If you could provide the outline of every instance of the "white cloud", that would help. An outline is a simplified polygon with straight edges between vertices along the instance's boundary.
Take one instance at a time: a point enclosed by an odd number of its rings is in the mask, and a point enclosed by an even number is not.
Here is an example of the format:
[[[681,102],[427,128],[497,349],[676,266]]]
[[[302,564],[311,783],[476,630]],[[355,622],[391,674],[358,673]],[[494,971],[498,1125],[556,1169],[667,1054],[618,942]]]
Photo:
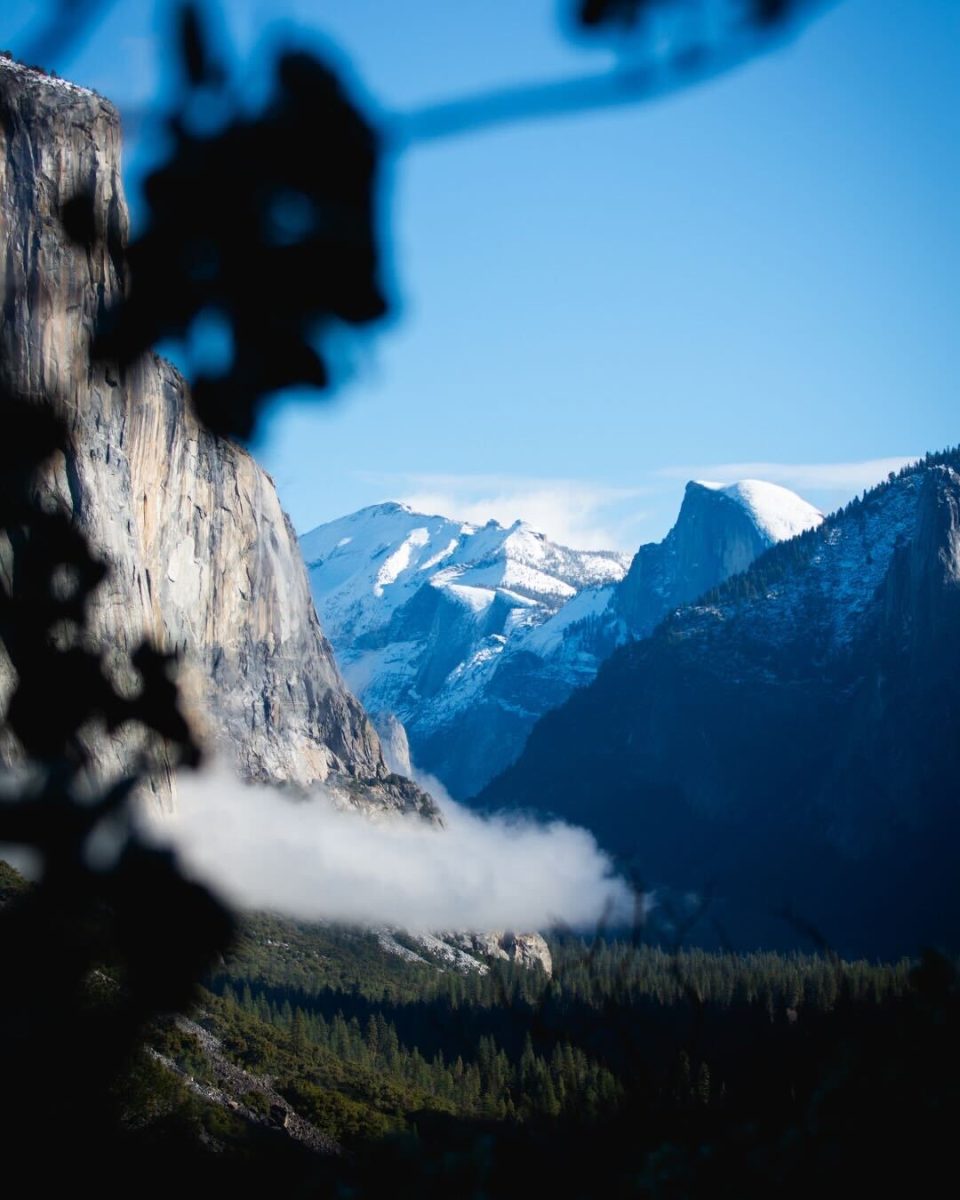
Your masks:
[[[577,549],[612,549],[633,552],[637,543],[636,529],[646,515],[638,506],[638,499],[647,493],[647,488],[602,485],[582,480],[531,478],[509,476],[420,474],[394,477],[388,480],[395,489],[395,497],[418,511],[439,514],[482,525],[491,518],[506,526],[519,518],[558,543]]]
[[[446,828],[439,829],[413,818],[370,818],[337,809],[320,789],[310,800],[295,800],[269,787],[244,785],[222,767],[180,777],[177,811],[171,816],[144,809],[143,817],[156,837],[174,845],[188,870],[241,908],[273,910],[306,919],[327,919],[421,930],[453,929],[534,931],[561,922],[580,928],[594,927],[611,902],[619,915],[629,915],[631,900],[626,884],[614,875],[611,862],[588,832],[559,822],[541,823],[521,817],[482,817],[443,799]]]
[[[748,478],[761,479],[797,490],[843,492],[852,494],[873,486],[904,466],[917,460],[917,455],[848,462],[815,463],[748,462],[666,467],[656,473],[663,478],[680,479],[708,479],[726,483]]]
[[[809,463],[754,461],[678,465],[638,472],[633,486],[614,486],[586,480],[499,475],[409,474],[364,474],[365,481],[389,489],[381,498],[402,500],[416,510],[481,524],[492,518],[507,526],[519,517],[555,541],[577,549],[612,549],[631,554],[644,542],[661,539],[675,521],[682,493],[677,483],[697,478],[727,483],[750,478],[769,481],[793,489],[827,513],[914,460],[918,456],[895,456],[860,461]]]

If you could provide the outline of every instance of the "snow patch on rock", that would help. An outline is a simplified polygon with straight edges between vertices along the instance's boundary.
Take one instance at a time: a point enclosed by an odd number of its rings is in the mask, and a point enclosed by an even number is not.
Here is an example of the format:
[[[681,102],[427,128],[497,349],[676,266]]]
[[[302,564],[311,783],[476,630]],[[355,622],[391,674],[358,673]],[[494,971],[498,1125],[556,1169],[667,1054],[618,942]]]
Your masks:
[[[757,528],[764,534],[771,545],[792,538],[809,529],[818,527],[824,519],[823,513],[794,492],[782,486],[766,481],[747,479],[728,485],[707,481],[696,481],[702,487],[721,492],[739,504],[747,511]]]

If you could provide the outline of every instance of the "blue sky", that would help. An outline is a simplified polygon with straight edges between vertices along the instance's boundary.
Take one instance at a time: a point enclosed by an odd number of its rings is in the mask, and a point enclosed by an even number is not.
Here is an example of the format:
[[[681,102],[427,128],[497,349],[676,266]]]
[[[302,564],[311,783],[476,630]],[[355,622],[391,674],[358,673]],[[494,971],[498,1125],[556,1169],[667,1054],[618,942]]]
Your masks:
[[[354,352],[353,375],[332,403],[286,403],[272,414],[257,450],[300,530],[366,504],[397,497],[460,517],[524,518],[569,542],[632,548],[669,527],[687,477],[763,476],[793,487],[826,509],[881,477],[901,458],[957,441],[960,311],[960,5],[950,0],[842,0],[784,47],[726,77],[658,103],[506,128],[410,149],[392,165],[385,204],[395,316]],[[273,0],[235,0],[224,8],[250,87],[259,83],[263,35],[280,14],[307,44],[320,32],[346,56],[370,103],[392,112],[488,86],[601,68],[605,59],[563,39],[552,0]],[[117,0],[85,47],[56,69],[133,109],[155,97],[162,81],[161,7],[150,0]],[[8,0],[0,17],[0,44],[19,50],[41,5]],[[131,188],[148,149],[142,142],[128,155]]]

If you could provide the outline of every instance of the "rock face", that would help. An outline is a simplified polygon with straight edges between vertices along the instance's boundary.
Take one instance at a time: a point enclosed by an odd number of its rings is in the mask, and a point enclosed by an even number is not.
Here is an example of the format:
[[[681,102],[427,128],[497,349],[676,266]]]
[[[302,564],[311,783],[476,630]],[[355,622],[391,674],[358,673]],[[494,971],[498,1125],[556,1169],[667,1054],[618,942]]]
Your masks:
[[[479,933],[467,931],[445,931],[432,934],[419,932],[413,933],[383,928],[376,931],[380,948],[385,952],[411,962],[439,965],[441,970],[452,969],[467,974],[487,974],[492,960],[511,962],[525,969],[541,969],[549,978],[553,970],[552,955],[547,941],[538,933],[517,933],[502,930]]]
[[[774,917],[788,904],[805,929],[814,926],[834,946],[848,953],[914,953],[922,943],[957,945],[960,903],[955,864],[960,835],[960,523],[960,454],[950,451],[910,468],[811,531],[762,555],[748,571],[672,615],[651,637],[616,650],[590,685],[537,725],[520,760],[480,797],[491,806],[544,808],[592,829],[608,849],[634,856],[640,879],[666,897],[713,888],[715,914],[736,946],[802,943],[801,925]],[[712,937],[710,922],[691,936]]]
[[[600,665],[619,644],[647,635],[668,612],[746,567],[769,546],[819,523],[823,516],[794,493],[766,482],[746,481],[727,487],[690,482],[675,526],[662,542],[641,547],[624,578],[624,561],[614,555],[566,550],[519,523],[507,530],[493,523],[481,528],[417,513],[399,504],[382,504],[320,527],[301,538],[315,600],[348,679],[372,712],[391,714],[405,725],[415,765],[440,779],[455,798],[468,799],[519,756],[536,721],[594,678]]]
[[[407,733],[401,722],[391,713],[378,713],[373,719],[381,742],[384,758],[390,770],[396,774],[411,777],[413,770]]]
[[[0,245],[5,303],[0,318],[0,347],[14,384],[26,394],[53,399],[67,415],[74,447],[48,484],[69,505],[94,547],[108,558],[113,568],[95,603],[91,626],[103,644],[127,652],[146,635],[184,658],[183,684],[192,708],[248,779],[305,788],[323,780],[345,803],[436,815],[432,801],[415,785],[390,773],[370,719],[343,683],[316,617],[295,535],[280,506],[272,481],[244,450],[208,434],[194,419],[183,379],[170,364],[152,356],[121,376],[90,362],[87,349],[96,316],[124,287],[122,253],[127,233],[127,213],[120,180],[120,124],[114,107],[91,92],[0,59]],[[105,234],[98,251],[77,248],[66,239],[58,218],[63,204],[80,191],[92,191]],[[100,749],[107,769],[121,764],[130,746],[118,740]],[[0,662],[0,698],[10,689],[9,671]],[[169,787],[160,786],[160,799],[169,803]]]
[[[552,975],[553,966],[551,952],[545,939],[540,934],[517,934],[507,931],[495,931],[484,934],[460,933],[443,935],[449,940],[469,951],[488,959],[497,959],[515,963],[527,969],[538,967],[548,976]]]
[[[688,482],[677,522],[661,543],[641,546],[610,607],[625,624],[633,638],[645,637],[673,609],[695,599],[732,576],[746,570],[758,556],[773,545],[819,525],[823,515],[792,491],[764,481],[744,480],[728,486],[698,481]]]

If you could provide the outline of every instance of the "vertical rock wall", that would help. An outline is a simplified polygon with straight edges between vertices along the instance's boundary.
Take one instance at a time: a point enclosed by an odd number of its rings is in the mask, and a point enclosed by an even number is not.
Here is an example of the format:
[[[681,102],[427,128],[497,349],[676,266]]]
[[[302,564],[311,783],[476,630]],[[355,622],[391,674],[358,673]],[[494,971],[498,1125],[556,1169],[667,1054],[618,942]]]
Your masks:
[[[88,345],[97,315],[123,288],[122,254],[129,225],[120,176],[121,123],[113,106],[93,93],[0,59],[0,254],[3,276],[0,352],[13,385],[31,396],[54,399],[68,417],[73,449],[54,469],[48,485],[72,510],[94,547],[109,559],[113,571],[99,591],[92,615],[93,630],[104,646],[124,654],[146,637],[184,657],[183,685],[191,711],[249,779],[304,788],[322,781],[352,805],[436,814],[432,801],[412,783],[388,772],[375,729],[342,681],[317,620],[295,534],[281,509],[272,481],[245,451],[208,433],[193,416],[184,381],[171,365],[152,355],[124,374],[90,363]],[[75,246],[65,238],[59,217],[63,203],[80,191],[92,192],[104,235],[95,251]],[[120,767],[131,749],[127,739],[99,747],[106,768]],[[0,699],[11,687],[9,663],[0,662]],[[170,802],[170,783],[159,787],[161,802]]]

